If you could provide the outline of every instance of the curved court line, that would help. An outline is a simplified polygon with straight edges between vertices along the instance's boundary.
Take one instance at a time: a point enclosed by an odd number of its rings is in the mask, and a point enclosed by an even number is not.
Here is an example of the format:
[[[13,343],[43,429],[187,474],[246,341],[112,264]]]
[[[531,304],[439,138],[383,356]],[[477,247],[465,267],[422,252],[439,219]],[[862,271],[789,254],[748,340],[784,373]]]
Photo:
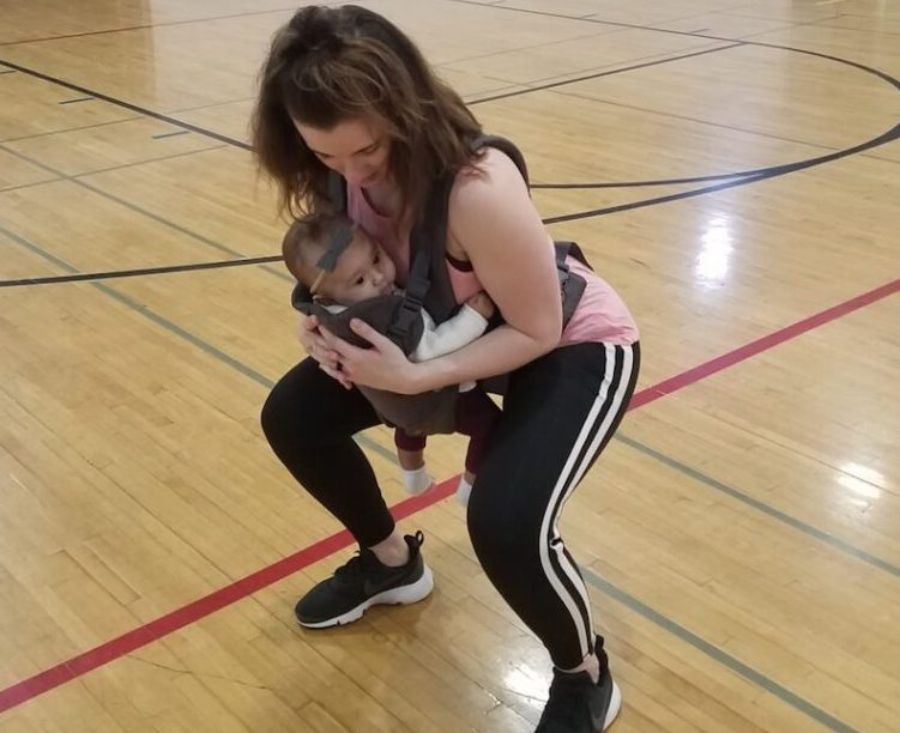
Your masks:
[[[752,175],[722,183],[658,197],[584,211],[550,217],[543,220],[547,224],[597,217],[694,197],[775,178],[863,152],[895,141],[900,138],[900,122],[892,128],[878,136],[853,147],[808,160],[771,168],[763,173]]]
[[[900,139],[900,122],[894,127],[877,137],[853,147],[809,160],[763,169],[767,172],[696,189],[671,194],[659,197],[546,218],[541,221],[548,225],[568,221],[601,216],[699,196],[781,176],[865,151]],[[77,280],[93,280],[159,274],[166,274],[196,269],[212,269],[279,261],[281,256],[269,256],[202,264],[167,266],[137,270],[112,271],[89,274],[35,277],[4,281],[0,281],[0,288],[71,282]],[[124,205],[134,206],[115,197],[110,197]],[[93,190],[108,195],[92,186],[87,186]],[[171,223],[154,216],[164,223]]]
[[[576,184],[534,184],[533,189],[564,189],[620,188],[679,184],[723,180],[719,184],[628,203],[556,216],[543,219],[545,225],[612,214],[703,195],[788,174],[853,155],[900,139],[900,122],[892,128],[881,135],[849,148],[797,162],[735,172],[695,177],[643,181]],[[714,37],[709,38],[734,41],[732,45],[720,47],[604,72],[577,79],[571,79],[502,96],[512,96],[602,76],[606,76],[745,45],[765,47],[805,54],[844,64],[876,76],[900,91],[900,81],[891,75],[860,63],[827,54],[775,44]],[[176,119],[0,59],[1,63],[22,72],[94,97],[249,151],[253,148],[246,143]],[[0,287],[6,287],[71,281],[62,275],[55,280],[48,278],[28,278],[11,281],[6,285],[0,280]],[[131,270],[96,273],[94,278],[84,277],[79,279],[109,279],[135,276]],[[167,220],[139,209],[129,202],[119,199],[89,185],[87,187],[171,226],[177,226]],[[177,265],[171,268],[159,269],[160,273],[180,272]],[[193,236],[221,249],[228,249],[181,229]],[[61,173],[35,161],[31,161],[58,175]],[[589,20],[543,13],[537,13],[576,20]],[[469,106],[501,97],[472,101]],[[476,5],[483,4],[466,0],[449,0]],[[669,32],[662,29],[637,26],[646,30]],[[157,268],[147,268],[146,274],[157,274]],[[237,266],[238,262],[220,267]],[[15,151],[8,151],[21,157],[25,157]],[[698,35],[678,32],[681,35]],[[504,7],[514,12],[516,8]],[[181,266],[190,269],[194,265]]]
[[[721,180],[753,175],[753,172],[735,172],[737,173],[716,174],[701,176],[666,179],[652,179],[639,181],[617,182],[569,183],[530,183],[529,187],[533,190],[585,190],[639,187],[647,187],[684,184]]]
[[[278,562],[174,611],[62,663],[0,691],[0,712],[12,708],[176,631],[351,544],[354,540],[344,530],[322,540]],[[800,321],[635,394],[629,409],[635,409],[819,326],[900,291],[900,278]],[[633,598],[637,610],[674,633],[680,628],[686,633],[680,637],[721,662],[726,658],[741,666],[737,671],[803,712],[814,717],[840,733],[852,733],[853,729],[755,671]],[[271,387],[272,381],[139,303],[101,283],[91,283],[95,287],[259,383]],[[454,493],[457,477],[452,477],[427,494],[407,499],[394,506],[391,511],[400,519],[430,506]],[[0,226],[0,231],[30,250],[71,271],[74,267]],[[633,597],[603,580],[599,588],[619,599]],[[362,437],[367,446],[393,459],[393,454],[375,442]],[[859,551],[854,556],[864,560],[866,553]],[[769,515],[780,518],[778,510],[772,510]],[[801,523],[795,521],[792,526],[802,529]]]
[[[206,599],[199,599],[201,600],[174,612],[145,626],[128,633],[118,639],[96,648],[60,665],[4,690],[0,691],[0,711],[7,709],[35,696],[54,688],[59,685],[96,668],[131,651],[154,641],[162,636],[186,625],[201,617],[197,612],[196,606]],[[639,404],[635,404],[640,397],[649,390],[644,390],[637,395],[632,407],[636,408],[641,405],[659,398],[664,395],[681,388],[703,377],[695,375],[699,374],[708,375],[746,358],[767,348],[786,339],[784,339],[774,339],[772,344],[757,349],[751,353],[742,356],[729,362],[728,358],[730,354],[734,354],[741,351],[744,347],[709,362],[705,365],[701,365],[690,372],[694,373],[694,378],[687,381],[680,380],[681,374],[661,384],[662,385],[669,383],[668,389],[660,389],[660,385],[657,385],[655,393],[647,395]],[[846,309],[847,304],[842,304],[825,312],[832,312],[838,313],[828,318],[824,322],[845,314],[850,311],[881,298],[894,293],[900,288],[900,279],[888,284],[857,298],[852,301],[848,301],[848,304],[856,301],[861,303]],[[232,595],[238,593],[234,599],[223,603],[217,607],[201,615],[206,615],[225,606],[258,590],[247,580],[254,579],[258,582],[257,576],[270,568],[267,568],[247,578],[238,581],[227,588],[217,592],[206,598],[210,598],[227,590],[232,589]],[[788,695],[785,700],[799,709],[808,714],[819,709],[780,687],[775,683],[770,683],[775,686],[767,689],[781,696],[783,692]],[[441,484],[438,491],[435,495],[429,495],[426,502],[418,509],[411,509],[410,513],[426,507],[452,493],[454,486],[454,480],[452,479]],[[694,195],[699,195],[714,190],[756,181],[769,176],[759,176],[753,175],[744,180],[718,186],[711,187],[690,192],[685,192],[677,198],[682,198]],[[583,218],[586,216],[596,216],[615,211],[624,210],[623,207],[607,207],[609,208],[595,210],[592,212],[586,212],[581,215],[567,215],[562,218],[556,218],[554,221],[566,220],[574,218]],[[340,535],[335,535],[311,546],[318,548],[318,552],[325,552],[318,559],[340,548],[336,547],[329,552],[328,549],[336,544],[334,538]],[[219,136],[215,133],[181,123],[177,121],[173,123],[188,129],[192,129],[203,134],[207,134],[216,139],[231,143],[235,143],[240,147],[249,147],[238,142]],[[177,622],[181,625],[176,626],[167,632],[161,633],[159,629],[156,630],[156,635],[150,635],[150,627],[165,619],[169,619],[168,623]],[[598,578],[607,588],[601,587],[601,589],[620,600],[626,597],[631,598],[626,594],[613,586]],[[653,203],[660,203],[674,199],[670,197],[661,197],[658,199],[654,199],[647,202],[637,202],[631,205],[626,205],[627,208],[635,208],[642,206],[650,205]],[[841,727],[832,727],[832,729],[840,731],[854,731],[850,727],[838,720],[833,718],[826,713],[822,713],[827,716],[826,720],[831,720],[833,724]],[[122,643],[129,643],[134,645],[131,649],[126,649],[118,654],[110,645],[122,640],[126,640]],[[643,608],[671,626],[663,626],[671,631],[671,629],[678,626],[651,609],[641,604]],[[744,668],[757,677],[748,677],[758,684],[763,683],[768,679],[748,667]],[[142,306],[138,306],[144,314],[149,317],[154,316],[158,324],[165,320],[150,311]],[[853,62],[844,62],[855,66],[866,69],[883,77],[890,79],[895,86],[898,86],[895,80],[881,73],[867,68]],[[275,564],[280,567],[288,560],[296,558],[311,549],[307,548],[292,556]],[[96,284],[97,287],[116,297],[121,295],[100,284]],[[400,506],[423,499],[423,497],[417,497],[414,499],[408,500],[395,508],[399,511],[405,511]],[[707,645],[709,650],[700,648],[708,653],[715,652],[727,656],[722,652],[711,645]],[[799,49],[792,49],[772,44],[752,44],[782,48],[788,50],[796,51]],[[17,696],[18,701],[5,707],[3,706],[11,700],[10,694]],[[708,644],[698,637],[694,637],[693,641],[688,637],[689,643],[699,642],[701,644]],[[813,52],[799,51],[802,52],[834,59],[843,62],[845,61]],[[123,103],[108,97],[107,100],[122,106],[129,106],[128,103]],[[177,614],[184,613],[186,609],[190,609],[190,613],[187,614],[187,618],[180,618]],[[721,364],[711,370],[707,365],[713,362],[719,362]],[[36,73],[34,75],[45,78],[49,81],[59,83],[59,81]],[[765,337],[752,343],[759,344],[768,340],[773,340]],[[182,329],[180,334],[184,337],[192,335]],[[896,139],[899,126],[893,130],[894,134],[892,139]],[[134,106],[130,106],[131,109],[141,112],[147,112]],[[209,348],[214,349],[208,353],[217,353],[227,356],[212,347]],[[51,255],[46,255],[59,263],[63,262]],[[868,300],[875,293],[881,293],[872,300]],[[84,90],[77,88],[76,90],[94,94],[88,90]],[[810,321],[817,318],[814,316],[804,321]],[[306,559],[306,564],[316,561]],[[800,167],[809,167],[814,164],[807,164]],[[236,360],[232,360],[235,366],[239,364]],[[633,27],[626,24],[616,24],[628,27]],[[148,116],[158,116],[150,112]],[[616,596],[613,592],[618,592],[621,596]],[[696,34],[688,34],[682,33],[682,35],[698,35]],[[284,575],[289,574],[295,570],[291,570]],[[102,99],[103,95],[95,95]],[[267,382],[261,375],[257,375]],[[688,635],[692,633],[684,630]],[[799,331],[801,333],[809,328]],[[730,39],[717,39],[720,40],[732,40]],[[817,327],[813,324],[810,328]],[[635,600],[635,603],[640,604],[640,602]],[[640,611],[640,606],[635,609]],[[503,8],[512,10],[515,8]],[[652,30],[663,30],[661,29],[649,29]],[[793,336],[789,336],[786,338],[793,338]],[[723,661],[720,657],[718,661]],[[737,664],[741,663],[734,660]],[[815,325],[821,325],[820,322]],[[69,84],[70,88],[74,88]],[[273,568],[277,566],[270,566]]]
[[[846,65],[878,77],[900,91],[900,80],[887,73],[861,63],[824,53],[782,45],[691,33],[581,18],[461,0],[447,0],[486,7],[499,7],[504,10],[524,12],[589,22],[595,22],[730,42],[730,45],[708,49],[615,69],[486,98],[476,99],[466,104],[471,106],[512,96],[518,96],[587,80],[621,73],[747,45],[799,53]],[[771,177],[829,162],[896,139],[897,134],[893,138],[872,144],[874,140],[881,140],[881,136],[865,143],[826,155],[786,164],[726,173],[692,177],[623,182],[536,184],[531,188],[546,189],[580,189],[657,186],[740,178]],[[19,71],[145,115],[213,138],[225,143],[252,152],[249,144],[221,134],[86,88],[8,61],[0,59],[0,63]],[[641,206],[666,202],[665,198],[649,200]],[[572,218],[585,218],[596,215],[583,212],[583,216]],[[708,190],[699,190],[691,195],[700,195]],[[754,181],[743,181],[736,184]]]
[[[530,187],[536,189],[590,189],[640,187],[694,183],[734,178],[753,179],[733,181],[728,187],[736,186],[786,174],[832,161],[892,142],[900,137],[900,122],[882,134],[865,142],[842,150],[796,162],[734,172],[695,177],[625,182],[575,183],[563,183],[535,184]],[[751,45],[778,49],[805,54],[844,64],[874,75],[878,77],[900,91],[900,80],[884,72],[853,61],[818,52],[759,42],[745,42],[740,45]],[[623,209],[612,207],[569,216],[573,218],[584,218]],[[634,208],[672,200],[666,196],[637,203]],[[680,197],[694,196],[709,192],[718,188],[696,190]]]
[[[722,183],[658,197],[568,214],[544,218],[542,222],[548,225],[568,221],[602,216],[694,197],[774,178],[862,152],[900,139],[900,122],[892,128],[881,135],[853,147],[803,161],[766,168],[759,171],[722,176],[729,179]],[[279,261],[280,255],[224,261],[214,263],[167,266],[137,270],[111,271],[87,274],[25,278],[0,282],[0,288],[71,282],[75,280],[91,280],[173,273],[195,269],[212,269]],[[133,208],[132,204],[114,197],[92,186],[84,184],[89,188]],[[171,224],[167,220],[151,215],[164,223]],[[734,180],[730,180],[735,175],[745,176]],[[721,176],[712,176],[706,179],[715,179]]]

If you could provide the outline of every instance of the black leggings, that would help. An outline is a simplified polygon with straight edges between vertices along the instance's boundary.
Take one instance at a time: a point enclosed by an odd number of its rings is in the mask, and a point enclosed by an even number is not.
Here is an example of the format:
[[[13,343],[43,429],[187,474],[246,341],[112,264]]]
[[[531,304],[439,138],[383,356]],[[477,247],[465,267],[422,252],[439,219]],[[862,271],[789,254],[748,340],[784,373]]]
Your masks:
[[[559,348],[512,373],[502,415],[496,425],[470,497],[467,519],[473,547],[487,575],[510,606],[545,644],[557,668],[574,668],[594,649],[589,598],[577,567],[565,547],[557,529],[558,516],[569,495],[615,432],[633,392],[639,369],[639,345],[621,346],[593,343]],[[347,527],[361,546],[371,546],[389,537],[395,523],[384,501],[368,461],[352,435],[379,422],[369,402],[356,390],[346,390],[320,370],[309,358],[287,373],[272,391],[262,411],[262,426],[270,445],[298,482]],[[596,649],[603,667],[606,661],[602,648]]]

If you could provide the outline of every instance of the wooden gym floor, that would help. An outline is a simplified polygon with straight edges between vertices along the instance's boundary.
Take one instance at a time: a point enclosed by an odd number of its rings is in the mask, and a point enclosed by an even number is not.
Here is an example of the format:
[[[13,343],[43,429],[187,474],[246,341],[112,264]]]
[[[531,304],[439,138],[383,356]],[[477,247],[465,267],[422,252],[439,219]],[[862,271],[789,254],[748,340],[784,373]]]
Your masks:
[[[432,599],[413,607],[374,610],[354,627],[315,633],[298,630],[291,616],[295,598],[353,552],[336,523],[295,487],[259,435],[258,412],[268,386],[299,358],[286,276],[275,258],[282,230],[268,185],[257,181],[246,139],[255,75],[271,34],[295,9],[286,0],[99,0],[0,2],[0,731],[353,731],[532,731],[550,680],[545,653],[490,588],[473,557],[460,507],[447,497],[463,453],[459,438],[433,440],[428,461],[444,482],[436,495],[410,502],[401,492],[386,429],[361,437],[404,528],[422,528],[438,587]],[[502,0],[365,1],[411,33],[444,77],[458,88],[488,129],[517,140],[530,160],[538,204],[556,236],[582,242],[596,267],[627,299],[641,325],[644,366],[638,395],[619,435],[571,501],[563,528],[581,563],[625,702],[614,731],[900,731],[900,144],[900,6],[885,0]]]

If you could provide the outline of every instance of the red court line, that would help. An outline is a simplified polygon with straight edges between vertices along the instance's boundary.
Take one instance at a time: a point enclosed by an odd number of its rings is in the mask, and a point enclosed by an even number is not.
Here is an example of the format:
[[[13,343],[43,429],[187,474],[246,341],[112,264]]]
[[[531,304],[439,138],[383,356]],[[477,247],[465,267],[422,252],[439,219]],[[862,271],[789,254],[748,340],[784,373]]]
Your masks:
[[[352,544],[354,540],[348,531],[342,530],[311,545],[275,563],[195,601],[36,675],[0,691],[0,713],[76,678],[191,624],[284,578]],[[457,479],[451,477],[426,494],[409,498],[392,507],[392,513],[398,520],[414,514],[454,493]]]
[[[353,538],[344,530],[321,540],[275,563],[174,611],[51,668],[0,691],[0,712],[10,709],[174,632],[262,589],[352,544]],[[628,410],[635,409],[675,392],[777,345],[900,291],[900,278],[887,284],[806,318],[636,393]],[[393,507],[392,512],[398,520],[409,516],[451,495],[455,491],[456,477],[443,482],[430,493],[404,500]]]
[[[681,389],[791,339],[900,291],[900,278],[785,327],[645,389],[635,395],[628,409],[635,409]]]

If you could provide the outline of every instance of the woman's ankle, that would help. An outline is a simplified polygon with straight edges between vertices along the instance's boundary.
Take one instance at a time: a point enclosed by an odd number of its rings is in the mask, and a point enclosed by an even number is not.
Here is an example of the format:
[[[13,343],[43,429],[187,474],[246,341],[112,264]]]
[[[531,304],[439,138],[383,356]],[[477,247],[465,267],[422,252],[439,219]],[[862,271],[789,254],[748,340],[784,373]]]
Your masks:
[[[405,539],[395,527],[391,535],[381,542],[369,548],[376,556],[381,563],[387,566],[394,567],[398,567],[406,564],[409,560],[410,554],[409,547]]]
[[[413,451],[398,449],[398,462],[403,469],[409,471],[414,471],[423,468],[425,464],[424,457],[424,451],[420,450]]]

